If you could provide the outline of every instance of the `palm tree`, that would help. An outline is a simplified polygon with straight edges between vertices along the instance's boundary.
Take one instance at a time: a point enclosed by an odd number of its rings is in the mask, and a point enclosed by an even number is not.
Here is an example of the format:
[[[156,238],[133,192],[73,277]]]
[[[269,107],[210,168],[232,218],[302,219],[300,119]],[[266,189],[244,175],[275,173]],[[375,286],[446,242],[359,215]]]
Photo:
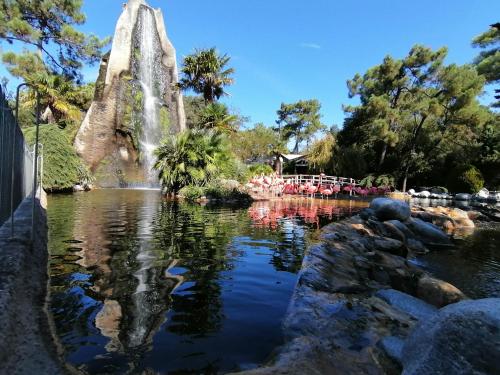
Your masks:
[[[223,133],[233,133],[237,131],[238,116],[230,113],[226,105],[219,103],[209,103],[203,110],[201,114],[200,123],[200,127],[204,129],[212,129],[218,132]]]
[[[198,94],[202,94],[206,102],[211,103],[223,96],[228,94],[224,91],[224,87],[231,85],[234,81],[231,76],[235,69],[227,67],[230,57],[225,54],[220,56],[214,47],[209,49],[198,49],[192,54],[185,57],[181,71],[183,75],[178,85],[181,89],[191,89]]]
[[[80,86],[62,76],[45,72],[36,74],[30,79],[30,83],[37,89],[41,96],[43,109],[43,120],[50,123],[56,123],[63,128],[67,121],[74,122],[80,122],[85,111],[88,107],[93,94],[93,85],[86,85]],[[21,106],[25,108],[33,108],[36,103],[36,92],[32,90],[28,90],[21,96]]]
[[[182,187],[189,185],[203,186],[216,176],[221,166],[223,165],[227,158],[228,151],[222,135],[214,132],[203,133],[199,131],[191,131],[189,130],[178,134],[176,137],[168,137],[160,146],[156,152],[157,160],[154,167],[159,173],[159,178],[165,192],[171,194],[177,194]]]

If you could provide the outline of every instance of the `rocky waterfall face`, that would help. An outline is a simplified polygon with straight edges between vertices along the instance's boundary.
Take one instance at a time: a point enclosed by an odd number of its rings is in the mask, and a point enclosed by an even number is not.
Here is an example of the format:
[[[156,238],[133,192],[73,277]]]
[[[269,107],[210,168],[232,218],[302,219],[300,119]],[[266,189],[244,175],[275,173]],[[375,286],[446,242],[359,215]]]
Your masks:
[[[96,184],[100,187],[121,187],[158,186],[156,174],[152,169],[155,161],[154,151],[158,146],[162,138],[185,129],[185,119],[182,96],[175,86],[178,80],[175,51],[167,36],[161,11],[149,7],[144,0],[129,0],[124,9],[117,23],[111,51],[102,59],[93,102],[76,136],[75,145],[78,154],[82,157],[96,177]]]
[[[134,46],[139,52],[139,56],[134,56],[135,74],[138,77],[143,98],[142,119],[142,125],[139,137],[139,145],[141,152],[141,163],[144,170],[146,182],[154,185],[156,182],[156,177],[153,171],[153,167],[155,160],[154,151],[159,145],[161,138],[168,129],[168,124],[160,124],[159,113],[161,106],[160,92],[168,90],[166,72],[162,67],[161,60],[162,56],[159,39],[157,35],[155,18],[152,9],[142,6],[139,10],[139,18],[135,34],[138,45]]]

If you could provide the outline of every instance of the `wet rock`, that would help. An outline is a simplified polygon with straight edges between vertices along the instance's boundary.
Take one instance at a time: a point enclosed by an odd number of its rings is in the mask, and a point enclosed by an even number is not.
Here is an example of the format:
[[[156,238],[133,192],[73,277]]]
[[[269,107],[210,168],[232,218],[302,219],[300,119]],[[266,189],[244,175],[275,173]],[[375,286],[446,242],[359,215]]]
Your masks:
[[[408,252],[407,248],[402,241],[394,239],[382,237],[373,239],[373,244],[374,248],[383,251],[399,256],[406,257]]]
[[[373,209],[369,208],[366,208],[360,211],[359,215],[363,220],[368,220],[370,217],[375,216],[375,212]]]
[[[430,318],[438,311],[435,307],[423,301],[408,294],[392,289],[385,289],[377,292],[375,295],[385,301],[392,306],[404,312],[417,320],[425,320]]]
[[[445,307],[430,319],[421,323],[410,335],[406,341],[402,353],[403,375],[465,374],[497,374],[500,367],[500,298],[495,298],[470,301],[465,301]]]
[[[415,253],[416,254],[425,254],[429,252],[429,251],[421,241],[411,238],[409,239],[408,239],[406,244],[409,250]]]
[[[412,218],[405,223],[411,231],[415,234],[420,241],[427,245],[441,246],[446,245],[451,245],[451,242],[448,236],[437,226],[417,218]]]
[[[468,201],[473,197],[469,194],[465,193],[460,193],[455,195],[454,199],[460,201]]]
[[[382,221],[391,220],[399,220],[403,221],[407,220],[410,216],[410,209],[409,205],[405,202],[388,198],[376,198],[371,202],[370,207],[375,213],[376,217]]]
[[[402,361],[402,354],[404,345],[404,341],[400,338],[393,336],[388,336],[383,338],[378,342],[377,346],[381,348],[389,357],[399,363],[403,362]]]
[[[441,307],[467,299],[467,296],[456,287],[444,281],[426,275],[420,278],[417,285],[417,296],[423,300],[431,304],[440,308]]]
[[[431,195],[432,194],[428,191],[424,191],[426,190],[419,192],[418,195],[420,198],[429,198]]]

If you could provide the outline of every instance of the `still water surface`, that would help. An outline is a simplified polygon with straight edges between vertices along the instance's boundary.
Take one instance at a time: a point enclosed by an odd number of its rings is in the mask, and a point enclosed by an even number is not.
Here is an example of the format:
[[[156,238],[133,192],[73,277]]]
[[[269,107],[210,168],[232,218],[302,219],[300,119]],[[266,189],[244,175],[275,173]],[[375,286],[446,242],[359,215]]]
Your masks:
[[[88,193],[49,197],[49,247],[51,254],[51,310],[68,362],[89,373],[136,373],[211,374],[255,367],[266,360],[282,342],[281,323],[290,299],[307,244],[314,239],[323,225],[358,212],[367,202],[305,200],[289,202],[258,202],[247,208],[214,208],[163,201],[157,191],[125,190],[100,190]]]

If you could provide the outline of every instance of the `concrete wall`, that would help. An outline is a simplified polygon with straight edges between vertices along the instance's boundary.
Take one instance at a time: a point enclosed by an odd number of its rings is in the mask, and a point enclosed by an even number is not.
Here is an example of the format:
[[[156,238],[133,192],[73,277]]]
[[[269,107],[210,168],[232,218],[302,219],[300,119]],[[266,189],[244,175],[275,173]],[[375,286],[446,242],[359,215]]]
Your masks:
[[[47,224],[45,208],[37,198],[35,204],[35,231],[33,247],[31,241],[31,234],[32,200],[27,198],[20,204],[15,214],[15,236],[11,240],[10,220],[0,228],[0,374],[63,374],[67,372],[58,354],[56,343],[51,332],[46,306],[48,274],[47,269],[48,256],[47,245]]]

